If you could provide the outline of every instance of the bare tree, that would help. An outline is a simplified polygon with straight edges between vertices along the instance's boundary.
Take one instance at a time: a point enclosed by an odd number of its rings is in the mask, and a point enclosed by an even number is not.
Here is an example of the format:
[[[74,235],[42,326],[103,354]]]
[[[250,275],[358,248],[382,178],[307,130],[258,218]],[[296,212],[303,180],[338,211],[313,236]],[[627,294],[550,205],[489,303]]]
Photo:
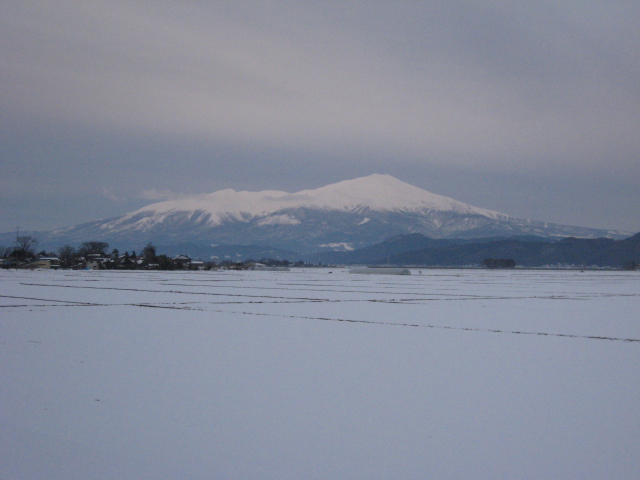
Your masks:
[[[17,247],[20,249],[27,251],[32,251],[35,246],[38,242],[36,238],[31,236],[21,236],[17,237]]]
[[[75,248],[69,245],[64,245],[58,249],[58,254],[60,261],[60,266],[63,268],[67,268],[71,267],[74,263],[76,252]]]
[[[16,259],[23,260],[34,257],[34,246],[38,243],[36,238],[31,236],[19,236],[16,240],[17,245],[12,254]]]
[[[106,252],[109,246],[109,244],[105,242],[95,241],[90,241],[86,242],[83,242],[79,249],[78,253],[82,256],[85,256],[89,254],[98,254],[106,256]]]

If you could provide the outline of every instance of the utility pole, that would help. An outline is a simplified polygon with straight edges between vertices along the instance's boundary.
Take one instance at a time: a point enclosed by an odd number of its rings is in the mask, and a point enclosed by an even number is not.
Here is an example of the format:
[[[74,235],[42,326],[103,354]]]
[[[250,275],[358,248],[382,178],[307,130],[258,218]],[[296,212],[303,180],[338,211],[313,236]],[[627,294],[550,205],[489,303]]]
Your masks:
[[[18,247],[19,243],[19,226],[16,226],[16,248]],[[17,255],[14,255],[15,264],[16,272],[18,269],[18,259]]]

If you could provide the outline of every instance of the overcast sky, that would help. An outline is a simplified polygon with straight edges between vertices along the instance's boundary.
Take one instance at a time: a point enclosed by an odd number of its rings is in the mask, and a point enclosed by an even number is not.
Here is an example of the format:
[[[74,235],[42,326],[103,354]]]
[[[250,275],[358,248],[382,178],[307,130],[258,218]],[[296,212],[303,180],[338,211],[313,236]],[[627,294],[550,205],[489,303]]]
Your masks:
[[[0,231],[54,228],[119,215],[155,201],[223,189],[297,191],[374,173],[386,173],[432,192],[512,215],[546,221],[640,232],[640,3],[636,1],[402,1],[153,1],[9,1],[0,6],[1,165],[0,186]]]

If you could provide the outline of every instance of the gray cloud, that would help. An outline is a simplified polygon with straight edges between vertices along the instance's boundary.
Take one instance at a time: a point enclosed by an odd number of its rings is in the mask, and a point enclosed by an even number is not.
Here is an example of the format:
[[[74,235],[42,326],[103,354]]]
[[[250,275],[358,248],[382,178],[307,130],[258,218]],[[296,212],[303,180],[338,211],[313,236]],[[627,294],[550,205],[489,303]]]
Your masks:
[[[589,226],[640,229],[633,211],[613,217],[595,208],[592,220],[566,203],[566,188],[578,195],[587,182],[601,203],[612,208],[622,199],[636,206],[640,120],[640,34],[637,29],[640,7],[634,1],[538,2],[522,5],[511,2],[257,2],[132,2],[63,0],[53,3],[25,1],[4,6],[0,24],[0,67],[4,97],[2,160],[9,174],[0,180],[4,196],[14,199],[38,193],[54,202],[67,194],[100,196],[108,190],[113,214],[125,206],[137,206],[143,191],[172,195],[220,188],[289,189],[316,187],[323,183],[380,170],[445,195],[455,196],[460,177],[468,180],[465,202],[554,222],[532,207],[509,211],[517,201],[500,200],[473,184],[484,175],[526,185],[536,183],[559,203],[557,217]],[[624,179],[616,192],[610,191],[615,178]],[[563,192],[544,186],[563,184]],[[568,180],[548,182],[555,175]],[[441,178],[435,186],[429,178]]]

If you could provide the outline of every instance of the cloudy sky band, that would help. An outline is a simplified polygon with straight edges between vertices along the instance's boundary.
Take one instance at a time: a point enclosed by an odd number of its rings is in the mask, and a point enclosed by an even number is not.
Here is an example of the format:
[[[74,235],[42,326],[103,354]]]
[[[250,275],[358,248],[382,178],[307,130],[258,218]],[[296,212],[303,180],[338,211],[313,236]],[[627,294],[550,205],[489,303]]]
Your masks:
[[[0,27],[3,98],[2,197],[13,206],[1,224],[3,231],[21,219],[35,229],[74,223],[73,207],[56,215],[55,203],[70,205],[74,196],[100,205],[77,213],[77,221],[92,220],[85,215],[111,216],[145,204],[151,192],[165,192],[167,196],[206,192],[224,188],[297,190],[370,173],[388,173],[427,189],[474,204],[515,215],[599,227],[638,230],[640,125],[640,35],[637,29],[640,6],[627,1],[547,2],[375,2],[136,2],[63,0],[55,3],[29,1],[4,4]],[[514,197],[499,199],[480,178],[495,176],[497,182],[538,183],[538,191],[556,201],[555,212]],[[592,216],[588,204],[578,213],[568,200],[573,192],[581,204],[586,183],[592,188]],[[40,213],[27,206],[34,197],[49,199]],[[514,184],[504,190],[507,197],[519,190]],[[97,171],[98,183],[83,181]]]

